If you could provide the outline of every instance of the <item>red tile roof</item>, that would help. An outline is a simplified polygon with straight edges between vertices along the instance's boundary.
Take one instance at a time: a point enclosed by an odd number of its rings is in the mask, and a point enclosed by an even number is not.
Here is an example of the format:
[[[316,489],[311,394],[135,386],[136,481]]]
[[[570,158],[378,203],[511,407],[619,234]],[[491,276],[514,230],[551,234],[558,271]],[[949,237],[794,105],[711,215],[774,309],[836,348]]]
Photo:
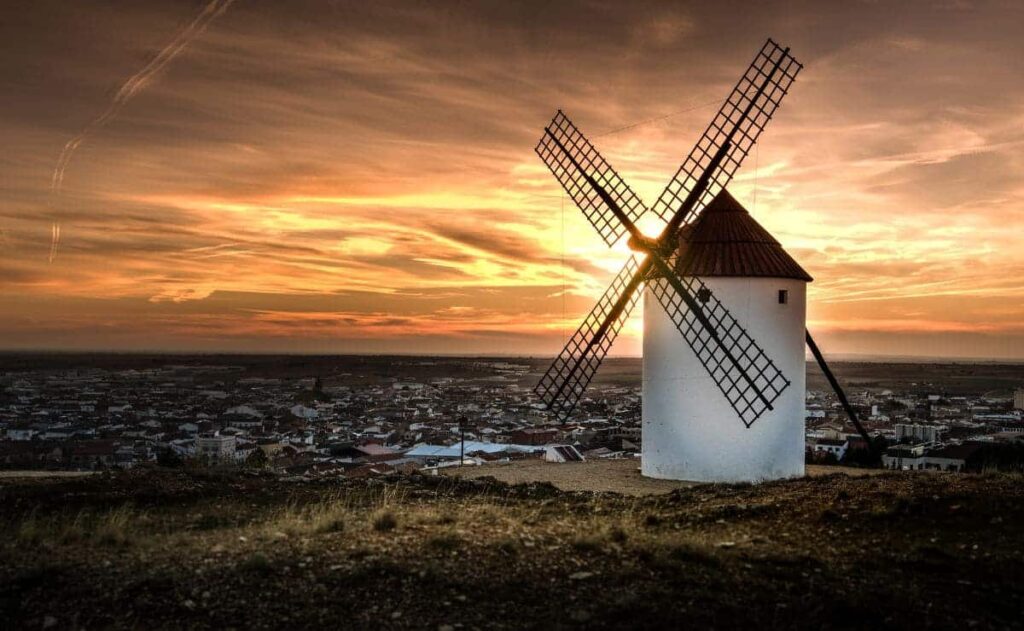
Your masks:
[[[720,277],[766,277],[799,279],[810,282],[812,278],[782,247],[726,190],[722,190],[706,207],[695,222],[684,228],[680,234],[680,253],[675,267],[681,276]]]

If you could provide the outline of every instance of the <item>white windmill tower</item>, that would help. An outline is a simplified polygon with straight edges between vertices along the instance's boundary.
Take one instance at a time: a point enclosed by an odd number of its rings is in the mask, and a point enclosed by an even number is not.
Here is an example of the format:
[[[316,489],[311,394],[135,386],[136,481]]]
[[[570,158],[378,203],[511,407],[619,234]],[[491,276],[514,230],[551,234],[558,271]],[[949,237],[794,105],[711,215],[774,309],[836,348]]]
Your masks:
[[[674,269],[681,277],[700,277],[713,297],[730,307],[731,315],[744,324],[744,332],[761,347],[790,382],[777,397],[771,395],[769,386],[754,375],[754,384],[769,390],[772,405],[754,422],[753,410],[739,422],[721,422],[738,414],[728,399],[718,394],[714,382],[717,377],[708,373],[698,355],[688,346],[655,294],[662,286],[652,283],[644,292],[643,385],[643,473],[649,477],[706,481],[751,481],[799,476],[804,474],[805,311],[807,282],[812,278],[725,189],[718,194],[681,236],[683,243]]]
[[[766,480],[803,474],[805,360],[802,342],[805,338],[858,429],[868,438],[804,327],[806,274],[724,189],[771,118],[802,66],[770,38],[761,49],[652,209],[666,224],[657,239],[642,235],[635,222],[649,210],[562,111],[558,111],[535,150],[610,247],[628,232],[632,256],[534,389],[551,411],[564,420],[572,413],[645,286],[642,473],[654,477],[711,481]]]

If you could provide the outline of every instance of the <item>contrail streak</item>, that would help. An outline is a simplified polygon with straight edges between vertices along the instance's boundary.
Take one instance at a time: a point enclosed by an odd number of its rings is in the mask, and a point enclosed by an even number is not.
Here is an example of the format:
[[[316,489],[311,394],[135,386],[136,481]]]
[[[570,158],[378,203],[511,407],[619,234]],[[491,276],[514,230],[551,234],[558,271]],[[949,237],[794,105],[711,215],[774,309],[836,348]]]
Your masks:
[[[50,251],[48,259],[51,264],[56,256],[58,245],[59,247],[60,235],[60,223],[56,221],[53,222],[51,229],[52,234]]]
[[[75,151],[87,137],[113,119],[127,102],[144,89],[154,79],[155,75],[184,50],[191,41],[204,32],[208,25],[225,11],[236,0],[211,0],[189,24],[185,27],[145,66],[126,80],[117,92],[104,111],[90,122],[76,135],[64,145],[54,169],[51,180],[51,194],[56,198],[60,196],[65,171]],[[50,264],[56,258],[60,239],[60,221],[55,219],[52,226],[52,237],[49,258]]]

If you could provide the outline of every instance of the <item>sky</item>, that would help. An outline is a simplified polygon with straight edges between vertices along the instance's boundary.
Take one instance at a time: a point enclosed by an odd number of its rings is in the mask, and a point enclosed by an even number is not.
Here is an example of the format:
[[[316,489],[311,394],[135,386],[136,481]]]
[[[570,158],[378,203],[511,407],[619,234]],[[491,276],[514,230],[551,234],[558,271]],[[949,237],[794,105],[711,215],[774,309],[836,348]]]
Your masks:
[[[806,67],[729,189],[810,273],[808,326],[826,353],[1024,360],[1024,4],[1006,1],[850,2],[374,2],[236,0],[77,2],[15,0],[0,7],[0,86],[0,349],[555,355],[629,254],[624,245],[607,248],[532,151],[545,125],[561,107],[648,204],[656,198],[768,35],[788,47]],[[640,354],[639,310],[616,344],[613,355]]]

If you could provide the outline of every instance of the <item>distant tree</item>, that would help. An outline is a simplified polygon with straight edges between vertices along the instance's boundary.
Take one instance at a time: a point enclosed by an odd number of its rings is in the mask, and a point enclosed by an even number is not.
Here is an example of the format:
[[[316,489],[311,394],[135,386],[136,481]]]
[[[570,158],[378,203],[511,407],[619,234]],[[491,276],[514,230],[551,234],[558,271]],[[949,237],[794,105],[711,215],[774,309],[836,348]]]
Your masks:
[[[874,467],[880,464],[880,454],[884,453],[887,446],[887,442],[883,436],[877,436],[873,438],[874,452],[864,447],[855,448],[851,448],[846,451],[841,461],[843,465],[862,467]]]
[[[171,448],[165,448],[158,451],[156,461],[158,466],[168,468],[180,468],[184,463],[183,458]]]
[[[269,460],[265,452],[260,448],[258,447],[246,458],[245,463],[246,467],[256,469],[266,469],[269,465]]]
[[[835,454],[829,451],[822,451],[807,449],[805,451],[805,464],[832,465],[840,464]]]
[[[1024,441],[1015,441],[1011,443],[995,443],[987,445],[976,451],[967,458],[965,464],[965,470],[978,472],[993,471],[1024,471]]]
[[[891,412],[896,412],[906,410],[907,406],[902,402],[895,399],[889,399],[884,405],[884,409],[885,409]]]

